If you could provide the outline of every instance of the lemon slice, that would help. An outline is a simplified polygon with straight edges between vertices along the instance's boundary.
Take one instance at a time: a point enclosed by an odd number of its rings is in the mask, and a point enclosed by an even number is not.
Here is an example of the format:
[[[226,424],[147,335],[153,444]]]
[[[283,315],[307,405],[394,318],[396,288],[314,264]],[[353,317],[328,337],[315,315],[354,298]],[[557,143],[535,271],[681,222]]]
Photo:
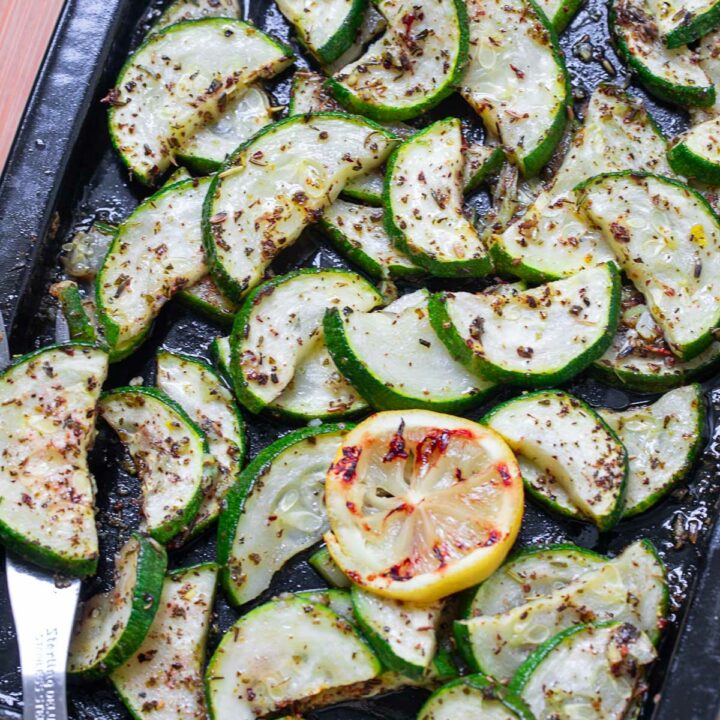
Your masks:
[[[324,539],[334,560],[352,581],[376,594],[402,600],[431,601],[470,587],[492,574],[503,561],[518,534],[523,512],[523,487],[516,458],[501,437],[487,427],[462,418],[421,410],[378,412],[347,434],[327,474],[326,500],[330,529]]]

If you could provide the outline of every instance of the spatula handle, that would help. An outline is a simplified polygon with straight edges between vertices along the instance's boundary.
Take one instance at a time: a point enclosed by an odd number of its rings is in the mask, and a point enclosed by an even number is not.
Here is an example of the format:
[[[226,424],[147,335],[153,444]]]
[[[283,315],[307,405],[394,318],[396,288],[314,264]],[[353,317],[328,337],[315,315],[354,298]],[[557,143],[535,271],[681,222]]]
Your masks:
[[[8,555],[6,562],[8,584],[19,646],[22,672],[24,720],[67,720],[66,689],[65,672],[69,642],[80,589],[80,580],[70,580],[55,584],[49,582],[47,573]]]

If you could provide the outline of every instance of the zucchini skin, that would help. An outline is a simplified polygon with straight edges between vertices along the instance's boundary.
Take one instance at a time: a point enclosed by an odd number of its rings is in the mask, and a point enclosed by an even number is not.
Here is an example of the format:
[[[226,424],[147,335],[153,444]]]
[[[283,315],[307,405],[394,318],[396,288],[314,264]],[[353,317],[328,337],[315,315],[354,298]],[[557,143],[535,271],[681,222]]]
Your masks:
[[[713,85],[706,87],[676,85],[652,73],[640,59],[632,54],[619,29],[620,25],[617,9],[617,0],[612,1],[609,8],[609,24],[620,56],[637,76],[648,91],[660,99],[673,105],[707,107],[712,107],[716,99],[716,91]]]
[[[369,4],[369,0],[352,0],[352,5],[348,14],[339,29],[322,47],[313,49],[306,43],[302,33],[296,31],[296,37],[301,46],[314,57],[318,60],[321,65],[330,65],[341,57],[351,47],[362,24]]]
[[[617,501],[611,513],[603,518],[601,522],[597,522],[598,529],[602,532],[611,530],[622,518],[624,506],[624,501],[629,472],[629,463],[626,450],[616,433],[600,415],[590,405],[580,398],[573,396],[573,400],[589,415],[616,441],[623,451],[623,465],[624,469],[622,485],[619,491]],[[556,390],[536,390],[508,400],[492,408],[481,420],[482,424],[489,426],[493,415],[513,403],[557,393],[565,395],[564,391]],[[581,514],[571,515],[537,491],[523,479],[524,486],[529,493],[552,511],[587,522],[595,522]]]
[[[720,4],[716,3],[713,7],[701,14],[688,17],[675,29],[666,35],[665,39],[667,47],[673,49],[681,47],[697,40],[708,34],[720,25]]]
[[[342,112],[324,112],[315,114],[293,115],[266,126],[253,136],[243,143],[231,154],[217,173],[210,182],[203,206],[202,215],[202,236],[207,262],[211,275],[222,292],[227,295],[229,299],[237,301],[242,299],[249,289],[241,284],[226,271],[217,253],[210,220],[212,216],[214,196],[217,191],[223,172],[230,170],[241,155],[258,140],[268,133],[274,132],[279,128],[300,122],[309,122],[315,117],[336,118],[348,121],[361,122],[371,127],[377,132],[390,139],[396,138],[391,132],[369,119],[352,116]]]
[[[68,560],[27,540],[22,534],[18,533],[0,520],[0,544],[7,548],[11,548],[13,552],[32,563],[51,571],[65,573],[74,577],[87,577],[96,574],[99,560],[99,555],[89,558],[74,560]],[[0,379],[13,369],[34,359],[49,350],[62,348],[70,350],[74,348],[85,348],[98,349],[96,345],[82,342],[73,342],[68,344],[53,344],[28,353],[15,359],[12,364],[0,372]]]
[[[77,283],[70,281],[64,281],[52,286],[51,293],[57,299],[68,326],[71,341],[91,344],[101,347],[104,343],[99,337],[96,329],[85,309]]]
[[[220,579],[227,598],[234,606],[238,605],[228,564],[239,519],[244,510],[245,502],[249,494],[277,457],[293,445],[304,440],[321,435],[346,432],[352,429],[352,425],[342,423],[303,428],[289,432],[262,450],[244,469],[226,496],[223,510],[219,516],[217,536],[217,561],[221,568]]]
[[[437,92],[411,106],[404,108],[368,103],[355,96],[350,90],[332,76],[326,80],[325,86],[335,99],[351,112],[366,116],[376,121],[410,120],[428,111],[455,92],[456,85],[460,78],[469,55],[469,35],[467,9],[464,0],[443,0],[453,4],[459,24],[458,53],[454,68],[444,84]]]
[[[692,178],[696,178],[701,181],[713,185],[720,185],[720,164],[712,162],[694,152],[682,141],[672,146],[668,153],[668,160],[672,168],[678,175]],[[720,3],[717,7],[720,14]]]
[[[116,86],[121,84],[127,70],[132,67],[133,62],[138,53],[143,50],[159,36],[169,34],[183,29],[189,23],[213,23],[224,24],[230,22],[246,25],[249,23],[236,19],[220,18],[206,18],[198,20],[189,20],[171,25],[157,32],[150,33],[137,49],[132,52],[119,72]],[[111,106],[108,112],[108,125],[111,144],[133,178],[147,186],[153,186],[159,177],[150,173],[142,173],[138,174],[132,165],[132,161],[122,152],[122,141],[115,132],[114,117],[114,107]],[[291,48],[266,34],[267,41],[275,46],[288,58],[292,60],[295,56]]]
[[[144,386],[123,386],[103,393],[100,398],[100,402],[107,401],[129,394],[133,395],[140,394],[148,396],[170,407],[197,436],[202,438],[205,454],[209,454],[207,442],[204,434],[200,428],[189,416],[180,405],[156,388]],[[169,520],[153,530],[149,533],[151,537],[161,544],[166,544],[185,528],[190,525],[200,506],[203,495],[203,486],[202,483],[180,517]]]
[[[394,245],[420,267],[436,277],[444,277],[458,279],[465,277],[483,277],[493,271],[493,264],[491,256],[488,252],[481,258],[451,262],[437,261],[425,253],[414,250],[408,240],[408,234],[396,224],[391,199],[395,169],[400,156],[400,152],[409,144],[419,139],[436,128],[436,122],[416,133],[395,148],[387,161],[383,196],[384,218],[385,228]],[[439,122],[453,122],[453,117]]]
[[[556,33],[560,34],[564,31],[577,13],[585,0],[563,0],[560,8],[553,17],[548,19],[552,22]]]
[[[343,320],[337,307],[326,312],[323,324],[327,346],[333,360],[340,371],[369,403],[377,410],[427,409],[440,412],[457,413],[476,407],[483,402],[494,389],[490,387],[487,391],[446,400],[428,400],[404,395],[387,386],[362,363],[354,357],[354,353],[346,337]]]
[[[428,307],[431,325],[454,358],[477,375],[499,382],[534,388],[546,387],[563,383],[579,373],[601,357],[610,345],[615,334],[620,318],[620,300],[621,286],[620,273],[615,263],[607,263],[611,275],[612,283],[609,325],[604,335],[595,343],[558,371],[532,375],[503,369],[475,355],[465,342],[453,324],[445,304],[447,296],[443,293],[435,293],[430,295]]]
[[[646,178],[655,179],[663,183],[677,187],[689,193],[703,208],[720,229],[720,216],[705,197],[698,191],[675,179],[643,171],[622,171],[601,174],[588,179],[575,187],[577,206],[580,207],[583,203],[586,192],[591,185],[602,183],[605,179],[620,178],[642,179]],[[712,329],[700,337],[678,349],[674,354],[681,360],[691,360],[710,346],[713,341]],[[720,315],[718,321],[714,329],[720,327]]]
[[[482,673],[475,673],[451,681],[437,689],[421,708],[418,717],[423,718],[423,714],[430,705],[434,698],[449,689],[467,686],[482,691],[483,695],[502,703],[518,720],[535,720],[534,716],[523,700],[516,695],[510,692],[508,688],[498,683]],[[474,718],[467,718],[467,720],[477,720]]]
[[[137,532],[133,532],[132,537],[136,539],[139,545],[136,575],[137,579],[131,602],[131,611],[126,628],[105,657],[83,672],[69,673],[72,678],[80,680],[97,680],[105,677],[122,664],[139,648],[148,632],[157,612],[168,562],[167,554],[164,547],[156,541]]]
[[[494,149],[492,154],[476,173],[471,177],[464,187],[464,194],[472,193],[476,189],[491,176],[497,173],[502,167],[506,158],[504,149],[500,146]]]

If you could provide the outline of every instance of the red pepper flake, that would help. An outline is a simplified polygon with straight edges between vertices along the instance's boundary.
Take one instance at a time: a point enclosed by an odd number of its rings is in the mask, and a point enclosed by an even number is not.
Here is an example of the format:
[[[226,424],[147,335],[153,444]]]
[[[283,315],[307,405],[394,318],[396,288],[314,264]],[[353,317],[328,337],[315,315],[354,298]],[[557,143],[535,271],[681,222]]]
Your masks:
[[[356,476],[356,470],[359,459],[362,450],[357,446],[342,447],[343,457],[331,466],[331,470],[336,474],[341,476],[344,483],[352,483]]]

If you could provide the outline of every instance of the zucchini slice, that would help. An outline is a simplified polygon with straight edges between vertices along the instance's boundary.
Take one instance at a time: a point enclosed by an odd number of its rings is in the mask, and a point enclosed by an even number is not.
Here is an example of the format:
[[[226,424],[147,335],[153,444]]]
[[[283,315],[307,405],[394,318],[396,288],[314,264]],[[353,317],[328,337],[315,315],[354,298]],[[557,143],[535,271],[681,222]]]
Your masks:
[[[387,22],[386,32],[370,46],[362,57],[343,68],[328,80],[328,86],[335,98],[351,111],[379,120],[403,120],[416,117],[427,111],[453,92],[467,58],[468,50],[467,11],[463,0],[449,0],[443,3],[432,0],[416,0],[411,7],[400,0],[376,0],[375,5]]]
[[[107,96],[110,104],[109,123],[111,140],[132,175],[145,184],[153,184],[171,165],[176,151],[201,127],[221,116],[229,99],[255,81],[273,76],[288,66],[293,58],[291,50],[249,24],[241,21],[221,18],[207,18],[178,23],[150,36],[130,57],[121,71],[115,86]]]
[[[468,0],[470,40],[470,59],[460,83],[460,93],[480,116],[487,130],[501,141],[511,159],[526,176],[536,175],[550,159],[565,129],[572,95],[568,75],[555,32],[542,11],[530,0]]]
[[[669,161],[674,171],[679,175],[698,179],[702,182],[713,185],[720,185],[720,117],[715,117],[692,127],[674,140],[668,155]]]
[[[537,0],[536,4],[545,14],[552,24],[557,33],[561,33],[568,25],[583,4],[583,0]]]
[[[119,228],[96,279],[96,302],[98,317],[111,350],[111,361],[117,361],[129,355],[148,335],[153,320],[165,304],[178,290],[194,284],[208,273],[203,251],[200,221],[203,200],[209,186],[209,179],[183,181],[164,188],[140,204]]]
[[[0,375],[0,457],[0,541],[19,555],[44,568],[77,576],[91,575],[96,571],[99,553],[94,513],[94,482],[87,465],[87,450],[94,432],[96,404],[107,372],[108,355],[99,348],[75,343],[62,346],[50,346],[19,358]]]
[[[178,296],[185,304],[210,318],[224,325],[231,325],[240,306],[225,296],[219,289],[210,275],[206,275],[193,285],[180,291]]]
[[[152,29],[156,32],[176,23],[191,20],[195,20],[212,17],[241,19],[241,11],[237,0],[175,0],[166,8],[154,24]]]
[[[585,403],[570,395],[559,391],[540,391],[517,397],[496,407],[484,418],[484,422],[504,438],[513,450],[538,468],[542,474],[550,476],[565,494],[573,507],[603,530],[608,530],[616,524],[622,513],[628,473],[628,460],[626,450],[616,435],[597,413]],[[527,490],[543,502],[552,502],[544,486],[533,484],[524,476]]]
[[[177,160],[200,174],[208,174],[216,171],[233,151],[274,120],[273,109],[268,95],[260,85],[253,85],[229,101],[226,107],[215,121],[198,129],[176,154]]]
[[[718,93],[717,88],[720,83],[720,30],[716,30],[704,36],[698,44],[696,50],[699,63],[700,66],[716,88],[716,100],[715,104],[712,108],[692,109],[690,114],[693,124],[698,123],[709,118],[720,114],[720,93]]]
[[[202,430],[206,437],[209,451],[215,461],[212,484],[205,489],[199,509],[188,530],[190,537],[198,534],[218,517],[225,495],[236,480],[241,470],[245,453],[245,428],[243,419],[232,394],[211,367],[201,360],[161,350],[157,356],[156,384],[159,389],[179,405]]]
[[[414,135],[397,148],[389,160],[385,181],[384,198],[386,230],[394,243],[416,263],[432,274],[444,277],[483,276],[491,271],[492,265],[487,250],[474,226],[463,214],[463,141],[460,119],[450,118],[435,123]]]
[[[527,291],[471,293],[444,293],[433,295],[430,301],[430,319],[433,327],[452,355],[472,371],[483,377],[500,382],[536,387],[560,383],[579,373],[605,352],[611,342],[618,323],[620,292],[619,273],[614,263],[607,263]]]
[[[324,212],[319,225],[336,248],[365,272],[375,278],[381,279],[389,277],[417,277],[423,271],[404,254],[394,247],[384,225],[384,211],[378,208],[366,207],[346,202],[339,198]]]
[[[203,236],[211,271],[221,290],[235,300],[259,282],[269,264],[280,251],[294,242],[306,226],[315,221],[320,213],[335,200],[347,181],[381,165],[395,144],[391,135],[375,124],[359,117],[338,113],[326,113],[291,117],[269,126],[237,150],[220,173],[212,179],[203,210]]]
[[[647,170],[666,175],[673,174],[666,158],[667,144],[641,101],[610,85],[599,85],[592,94],[583,125],[574,136],[571,146],[552,182],[530,205],[525,213],[503,231],[492,236],[491,251],[497,270],[536,283],[567,276],[587,267],[614,259],[614,255],[602,238],[577,211],[573,189],[578,183],[602,172],[630,169]]]
[[[123,387],[103,394],[100,404],[100,414],[115,431],[131,455],[141,482],[142,498],[142,511],[150,535],[159,542],[166,543],[191,525],[202,502],[206,481],[205,473],[208,448],[204,434],[179,405],[156,389],[145,387]]]
[[[668,392],[651,405],[631,408],[624,411],[602,409],[598,412],[617,435],[627,450],[629,461],[629,472],[623,517],[633,516],[653,506],[676,485],[684,479],[692,467],[702,447],[705,412],[702,388],[698,385],[691,385]]]
[[[472,617],[502,613],[538,597],[546,595],[566,586],[587,572],[598,569],[608,561],[605,557],[585,548],[569,544],[558,544],[542,547],[525,548],[514,555],[495,573],[480,585],[474,592],[467,606],[466,617]]]
[[[289,433],[267,447],[247,466],[227,497],[218,528],[218,561],[223,567],[222,579],[228,598],[238,606],[255,599],[268,588],[275,573],[296,554],[321,540],[328,526],[324,503],[324,488],[325,476],[340,445],[346,427],[341,425],[322,425]]]
[[[429,317],[428,303],[430,295],[429,290],[423,289],[404,296],[387,307],[371,312],[342,313],[336,308],[326,314],[324,324],[325,339],[332,358],[342,373],[377,410],[421,408],[450,412],[457,412],[480,404],[494,387],[494,383],[486,381],[471,373],[452,357],[433,329]]]
[[[633,543],[616,558],[609,561],[596,570],[586,572],[564,587],[499,614],[480,616],[455,622],[455,633],[459,648],[473,668],[499,680],[510,679],[526,659],[540,646],[562,630],[582,622],[614,620],[633,624],[656,642],[666,621],[668,594],[664,567],[651,543],[644,540]]]
[[[650,311],[661,327],[672,352],[682,360],[691,360],[713,343],[713,331],[720,322],[720,219],[702,195],[683,184],[667,178],[629,172],[598,176],[579,187],[579,205],[588,217],[601,231],[628,277],[644,296]]]
[[[224,636],[207,669],[206,684],[211,720],[249,720],[283,710],[298,701],[309,699],[325,691],[371,680],[380,674],[380,664],[351,624],[325,607],[294,597],[264,604],[241,618]]]
[[[313,568],[331,587],[343,589],[351,587],[350,581],[333,560],[326,546],[323,546],[309,557],[308,562]]]
[[[660,328],[645,304],[641,294],[631,286],[624,286],[622,293],[622,312],[617,332],[610,347],[602,357],[593,363],[592,369],[604,382],[642,392],[661,392],[682,385],[711,374],[720,362],[720,342],[715,341],[707,349],[691,360],[679,361],[669,349]]]
[[[412,678],[419,678],[429,669],[437,649],[437,632],[440,621],[443,603],[439,601],[424,604],[408,603],[378,596],[362,589],[354,585],[351,591],[354,614],[360,629],[385,667]]]
[[[322,322],[326,309],[334,307],[355,310],[369,310],[382,303],[382,298],[374,287],[357,274],[343,270],[329,270],[303,269],[271,280],[254,290],[246,300],[236,318],[231,339],[231,369],[237,398],[252,412],[260,412],[281,396],[292,380],[301,361],[309,355],[315,345],[324,344]]]
[[[716,0],[649,0],[649,5],[658,28],[669,48],[677,48],[690,43],[701,38],[720,25],[720,2]]]
[[[295,422],[314,420],[337,420],[356,415],[367,409],[367,405],[360,395],[338,370],[334,363],[324,342],[312,344],[307,356],[301,359],[296,367],[292,380],[281,394],[267,406],[266,411],[270,415]],[[219,368],[226,379],[232,383],[230,338],[218,338],[213,343],[212,350]]]
[[[206,641],[212,617],[218,568],[213,562],[172,571],[163,582],[159,608],[143,642],[126,662],[112,673],[111,680],[127,709],[136,720],[174,720],[206,717],[206,708],[203,673]]]
[[[506,688],[481,674],[476,674],[453,680],[435,691],[420,710],[417,720],[457,720],[461,718],[491,720],[535,720],[535,717],[520,698],[507,692]]]
[[[715,103],[716,93],[714,85],[699,65],[696,53],[688,48],[669,49],[658,36],[656,20],[651,8],[651,0],[613,0],[610,13],[610,25],[615,36],[619,52],[647,90],[662,100],[676,105],[708,107]]]
[[[369,0],[275,0],[279,10],[294,27],[299,41],[305,49],[323,65],[330,65],[350,49],[362,24]]]
[[[603,720],[626,718],[638,695],[644,692],[644,668],[655,660],[657,653],[647,635],[629,623],[609,622],[571,627],[546,642],[518,670],[509,687],[510,691],[519,694],[537,718],[566,717],[581,717],[587,720]]]
[[[331,589],[327,590],[316,590],[299,592],[280,595],[277,599],[284,599],[288,597],[297,597],[329,609],[350,623],[355,624],[355,618],[353,608],[353,602],[349,591],[337,589]]]
[[[87,679],[95,679],[107,675],[126,661],[142,643],[158,610],[167,562],[167,556],[163,547],[150,538],[134,533],[121,549],[115,562],[115,583],[112,589],[92,597],[83,604],[72,633],[67,666],[68,673]]]
[[[50,294],[57,299],[59,307],[67,323],[70,339],[75,342],[86,343],[91,345],[104,346],[104,340],[100,338],[99,331],[96,324],[95,309],[92,301],[83,297],[78,284],[73,281],[62,281],[50,286]]]
[[[506,156],[503,148],[496,145],[477,143],[472,143],[463,150],[464,159],[463,174],[463,189],[466,194],[472,192],[490,176],[498,172],[501,168]]]

